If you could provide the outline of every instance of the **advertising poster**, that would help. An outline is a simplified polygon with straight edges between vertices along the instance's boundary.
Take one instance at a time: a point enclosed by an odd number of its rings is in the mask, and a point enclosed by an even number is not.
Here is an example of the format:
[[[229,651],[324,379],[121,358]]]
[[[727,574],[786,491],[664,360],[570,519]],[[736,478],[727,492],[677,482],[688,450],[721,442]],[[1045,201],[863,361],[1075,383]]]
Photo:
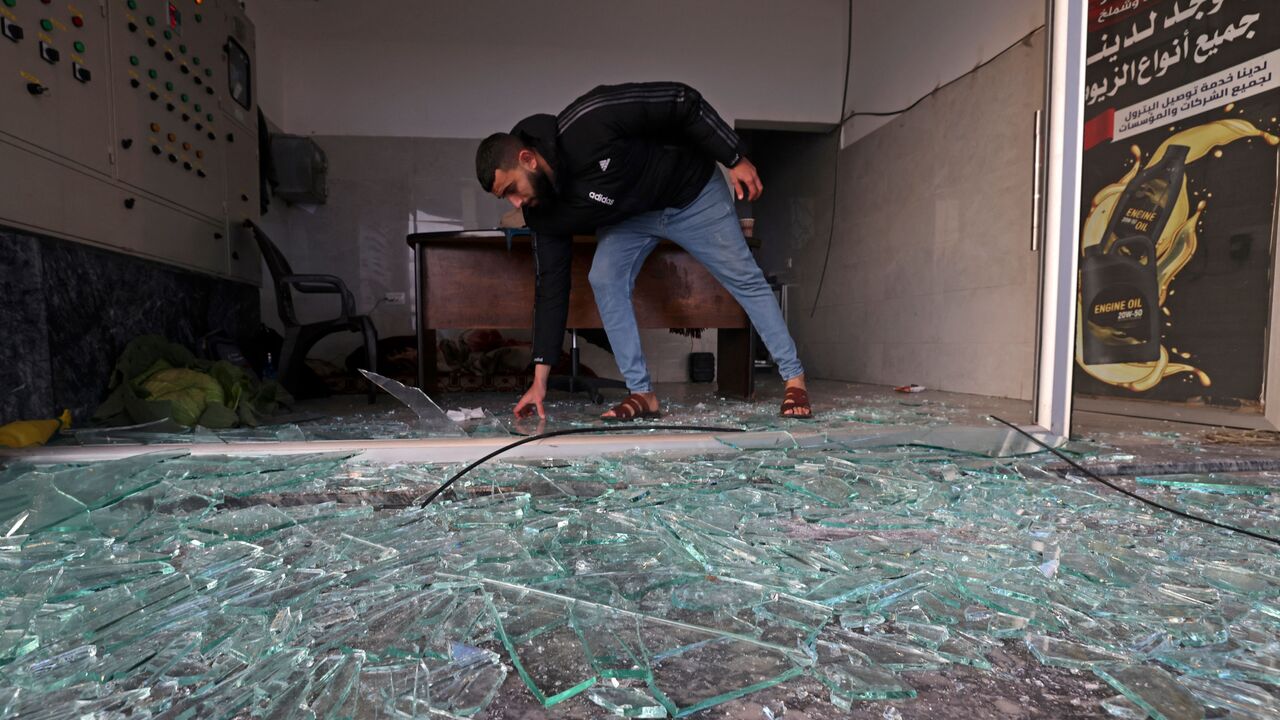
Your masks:
[[[1164,401],[1260,412],[1268,338],[1280,123],[1280,3],[1275,0],[1091,0],[1087,43],[1079,311],[1076,338],[1076,393],[1088,396]]]

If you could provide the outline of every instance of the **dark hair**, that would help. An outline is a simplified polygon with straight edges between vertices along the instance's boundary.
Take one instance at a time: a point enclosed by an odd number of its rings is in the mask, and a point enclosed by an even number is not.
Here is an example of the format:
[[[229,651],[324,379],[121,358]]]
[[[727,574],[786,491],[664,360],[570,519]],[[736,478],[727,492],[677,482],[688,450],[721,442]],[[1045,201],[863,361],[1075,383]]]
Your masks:
[[[508,133],[494,133],[482,141],[476,152],[476,165],[477,179],[486,192],[491,192],[495,181],[495,174],[498,169],[508,170],[516,167],[519,152],[527,147],[521,139]]]

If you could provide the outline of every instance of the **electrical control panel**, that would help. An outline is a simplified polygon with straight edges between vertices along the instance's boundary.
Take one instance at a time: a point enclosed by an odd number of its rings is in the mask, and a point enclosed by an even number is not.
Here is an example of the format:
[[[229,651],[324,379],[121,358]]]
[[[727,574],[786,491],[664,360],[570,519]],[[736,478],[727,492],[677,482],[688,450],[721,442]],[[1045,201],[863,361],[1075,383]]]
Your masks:
[[[257,220],[259,204],[257,107],[254,95],[254,31],[237,0],[0,0],[0,224],[96,244],[225,277],[260,283],[260,257],[239,230],[245,219]]]

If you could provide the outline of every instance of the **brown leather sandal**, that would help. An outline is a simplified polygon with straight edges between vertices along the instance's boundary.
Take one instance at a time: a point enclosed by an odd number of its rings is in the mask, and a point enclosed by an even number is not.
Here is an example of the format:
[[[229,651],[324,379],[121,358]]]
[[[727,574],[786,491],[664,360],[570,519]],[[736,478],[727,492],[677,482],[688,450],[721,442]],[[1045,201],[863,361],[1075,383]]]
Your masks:
[[[809,398],[805,389],[797,387],[787,387],[784,393],[784,398],[780,410],[780,417],[805,420],[814,419]]]
[[[628,422],[639,419],[661,418],[661,411],[649,411],[645,400],[640,394],[632,394],[611,409],[614,413],[613,417],[602,416],[602,420],[609,422]]]

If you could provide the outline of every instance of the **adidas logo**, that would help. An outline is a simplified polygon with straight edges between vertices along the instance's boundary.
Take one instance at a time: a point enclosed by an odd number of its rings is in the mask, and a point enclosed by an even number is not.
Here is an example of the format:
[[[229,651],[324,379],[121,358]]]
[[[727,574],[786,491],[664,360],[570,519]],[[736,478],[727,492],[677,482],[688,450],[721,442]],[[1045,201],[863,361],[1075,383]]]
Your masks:
[[[589,194],[590,199],[606,205],[612,206],[614,204],[614,200],[597,192],[591,191]]]
[[[599,165],[602,172],[607,170],[611,160],[611,158],[607,158],[599,161]]]

